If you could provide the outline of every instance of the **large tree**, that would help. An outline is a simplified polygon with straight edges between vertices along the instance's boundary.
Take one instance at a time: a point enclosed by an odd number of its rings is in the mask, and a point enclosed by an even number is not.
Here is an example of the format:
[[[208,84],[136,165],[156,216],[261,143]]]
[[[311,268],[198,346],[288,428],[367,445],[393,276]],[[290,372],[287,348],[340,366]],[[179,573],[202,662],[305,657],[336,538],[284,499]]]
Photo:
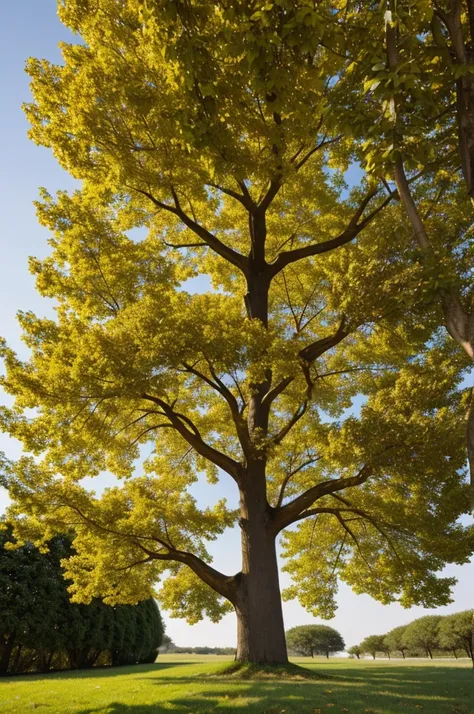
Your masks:
[[[472,550],[472,532],[456,522],[468,506],[463,474],[461,398],[457,390],[466,365],[437,331],[437,319],[424,309],[423,271],[403,260],[404,237],[393,241],[394,193],[366,180],[349,191],[343,174],[354,158],[349,112],[341,104],[338,87],[346,63],[338,49],[343,9],[338,4],[280,1],[274,4],[119,0],[67,0],[58,5],[62,21],[82,38],[81,44],[63,46],[64,65],[32,60],[29,65],[35,102],[27,107],[33,140],[52,148],[61,165],[83,183],[74,194],[43,195],[38,205],[40,221],[52,231],[50,258],[30,261],[40,293],[57,301],[55,320],[19,315],[30,356],[24,363],[7,347],[5,389],[15,397],[14,407],[4,410],[3,425],[34,455],[20,459],[7,473],[18,535],[44,543],[57,531],[74,527],[76,556],[67,562],[76,600],[104,597],[107,602],[134,602],[149,595],[154,583],[168,573],[159,594],[164,607],[194,622],[205,614],[216,620],[233,605],[238,619],[238,660],[277,662],[287,661],[275,543],[282,530],[288,571],[296,584],[286,592],[316,614],[330,616],[334,611],[338,577],[381,601],[432,606],[448,602],[452,579],[435,576],[447,561],[465,562]],[[237,522],[241,530],[242,566],[236,574],[223,574],[211,566],[206,544]],[[187,489],[205,472],[210,482],[229,477],[239,504],[220,502],[201,509]],[[108,470],[124,481],[97,498],[81,480]],[[199,275],[209,275],[214,290],[191,295],[182,282]],[[356,395],[361,395],[361,408],[347,411]],[[459,213],[456,225],[461,231],[467,220]],[[444,223],[440,218],[433,229],[443,235]]]

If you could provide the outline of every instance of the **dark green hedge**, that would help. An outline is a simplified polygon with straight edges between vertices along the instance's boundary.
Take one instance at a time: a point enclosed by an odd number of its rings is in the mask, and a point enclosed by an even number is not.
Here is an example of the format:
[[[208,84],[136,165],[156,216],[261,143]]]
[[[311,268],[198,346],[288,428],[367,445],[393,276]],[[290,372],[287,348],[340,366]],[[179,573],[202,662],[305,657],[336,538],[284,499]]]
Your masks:
[[[26,672],[44,672],[61,669],[75,669],[111,665],[115,666],[154,662],[163,636],[163,625],[157,605],[152,598],[137,605],[108,606],[96,599],[89,605],[72,604],[67,593],[67,583],[63,578],[60,561],[71,554],[71,539],[66,536],[56,537],[49,545],[49,552],[42,554],[31,543],[10,551],[5,545],[12,540],[10,530],[0,531],[0,671],[2,675]]]

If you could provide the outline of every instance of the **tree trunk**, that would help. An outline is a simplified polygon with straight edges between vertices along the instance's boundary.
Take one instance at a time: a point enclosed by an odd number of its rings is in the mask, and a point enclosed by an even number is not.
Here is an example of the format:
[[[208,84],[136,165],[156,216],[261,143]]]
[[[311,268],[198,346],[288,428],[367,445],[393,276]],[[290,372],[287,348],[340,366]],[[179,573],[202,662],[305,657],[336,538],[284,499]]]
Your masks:
[[[271,526],[271,515],[266,496],[266,486],[264,473],[265,465],[263,461],[248,466],[242,486],[240,504],[241,516],[240,520],[242,547],[242,570],[234,601],[238,623],[237,660],[243,662],[281,664],[288,662],[284,628],[275,539],[275,535]]]
[[[13,633],[4,638],[0,651],[0,674],[6,674],[8,670],[10,659],[13,649],[16,637],[17,636]]]
[[[11,670],[12,673],[18,673],[20,660],[21,653],[23,646],[20,642],[17,646],[13,663]]]
[[[404,650],[401,651],[403,659],[405,659],[405,654]]]
[[[432,653],[430,649],[427,649],[428,654],[430,659],[433,659],[433,657]]]

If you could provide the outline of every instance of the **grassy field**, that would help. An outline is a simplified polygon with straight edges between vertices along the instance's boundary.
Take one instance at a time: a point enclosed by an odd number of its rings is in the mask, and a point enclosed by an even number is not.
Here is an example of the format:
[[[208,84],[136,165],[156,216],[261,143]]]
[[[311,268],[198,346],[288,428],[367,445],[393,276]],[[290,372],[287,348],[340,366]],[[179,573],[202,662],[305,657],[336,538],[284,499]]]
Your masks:
[[[456,662],[442,661],[362,661],[342,659],[318,660],[299,658],[293,661],[325,676],[319,679],[283,680],[270,677],[259,681],[241,681],[229,676],[212,676],[230,657],[173,655],[160,656],[158,664],[72,673],[21,676],[0,681],[0,711],[10,714],[24,714],[34,710],[47,714],[206,714],[213,712],[221,714],[337,714],[344,712],[352,714],[406,714],[423,711],[427,714],[474,714],[474,672],[467,661]]]

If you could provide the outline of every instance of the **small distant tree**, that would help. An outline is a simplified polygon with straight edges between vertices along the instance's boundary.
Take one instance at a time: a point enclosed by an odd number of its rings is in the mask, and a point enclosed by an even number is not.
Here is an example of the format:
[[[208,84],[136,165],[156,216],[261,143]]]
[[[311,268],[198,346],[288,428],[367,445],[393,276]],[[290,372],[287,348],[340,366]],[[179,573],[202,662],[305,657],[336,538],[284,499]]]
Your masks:
[[[405,660],[407,648],[403,641],[403,635],[407,626],[400,626],[393,629],[385,635],[384,640],[384,644],[386,648],[390,651],[395,652],[400,652]]]
[[[462,643],[457,633],[453,628],[449,617],[442,617],[439,623],[439,645],[442,650],[451,653],[457,660],[458,656],[458,652],[462,647]]]
[[[161,652],[172,652],[176,650],[176,646],[172,639],[166,634],[163,634],[162,641],[159,649],[160,649]]]
[[[474,610],[468,610],[441,618],[439,624],[439,642],[440,646],[447,649],[451,649],[454,653],[457,648],[461,648],[465,650],[467,654],[471,659],[474,667]]]
[[[410,649],[422,649],[433,660],[433,652],[440,647],[439,634],[439,624],[441,620],[441,616],[425,616],[414,621],[407,626],[402,637],[403,642],[406,647]]]
[[[374,661],[378,652],[384,652],[385,650],[384,635],[373,635],[368,637],[363,640],[360,646],[363,652],[372,655]]]
[[[345,647],[344,641],[341,635],[335,629],[325,625],[306,625],[292,628],[286,632],[286,637],[288,648],[301,655],[314,657],[315,654],[324,655],[328,658],[330,654],[343,651]]]
[[[347,649],[348,654],[357,657],[357,659],[360,659],[360,655],[364,652],[363,651],[360,645],[354,645]]]

